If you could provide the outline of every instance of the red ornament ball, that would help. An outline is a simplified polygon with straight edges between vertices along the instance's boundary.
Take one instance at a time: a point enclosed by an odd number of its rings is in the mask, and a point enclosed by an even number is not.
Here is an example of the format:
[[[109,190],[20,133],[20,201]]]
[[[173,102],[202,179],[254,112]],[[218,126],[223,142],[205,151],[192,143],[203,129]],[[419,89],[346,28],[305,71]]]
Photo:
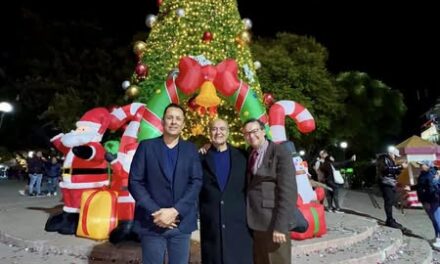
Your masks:
[[[140,77],[146,77],[148,74],[148,69],[147,65],[143,64],[144,63],[139,63],[138,65],[137,63],[135,70],[136,74]]]
[[[194,97],[190,99],[189,99],[187,103],[188,107],[193,111],[195,111],[198,107],[197,103],[195,101],[195,97]]]
[[[271,106],[275,103],[275,99],[271,93],[264,93],[263,96],[263,102],[266,107],[270,107]]]
[[[203,37],[203,41],[206,42],[211,42],[213,38],[213,34],[211,32],[207,31],[205,33],[204,31]]]

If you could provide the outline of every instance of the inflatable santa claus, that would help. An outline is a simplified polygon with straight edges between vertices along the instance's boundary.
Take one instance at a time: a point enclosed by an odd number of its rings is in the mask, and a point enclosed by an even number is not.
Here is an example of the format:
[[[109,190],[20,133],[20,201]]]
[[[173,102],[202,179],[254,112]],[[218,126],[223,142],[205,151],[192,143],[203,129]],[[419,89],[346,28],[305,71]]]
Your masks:
[[[60,134],[51,139],[51,141],[57,149],[65,155],[62,171],[62,180],[59,185],[63,196],[64,207],[62,213],[50,217],[45,226],[45,230],[51,232],[57,232],[63,234],[75,234],[77,229],[79,217],[81,198],[82,193],[88,190],[99,189],[110,184],[105,157],[105,150],[100,142],[110,122],[110,115],[107,109],[103,108],[94,108],[84,114],[76,124],[77,129],[66,134]]]

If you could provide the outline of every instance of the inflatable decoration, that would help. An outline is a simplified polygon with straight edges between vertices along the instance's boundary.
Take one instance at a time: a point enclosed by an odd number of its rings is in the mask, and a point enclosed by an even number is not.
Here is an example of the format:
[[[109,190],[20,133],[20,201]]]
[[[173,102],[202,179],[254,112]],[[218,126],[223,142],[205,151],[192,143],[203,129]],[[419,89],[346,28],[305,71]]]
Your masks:
[[[294,166],[296,173],[296,178],[298,193],[297,205],[299,209],[303,214],[309,224],[308,229],[303,233],[291,232],[291,238],[297,240],[301,240],[314,237],[319,237],[326,233],[326,227],[324,206],[318,202],[324,200],[324,190],[320,188],[313,189],[308,178],[307,165],[296,152],[293,142],[287,141],[285,126],[285,116],[292,118],[295,122],[300,132],[305,133],[312,132],[315,128],[315,122],[309,111],[301,105],[293,101],[288,101],[285,100],[276,102],[270,107],[269,114],[269,122],[273,141],[285,145],[288,150],[292,153]]]
[[[91,238],[97,240],[103,240],[108,239],[110,233],[118,224],[117,197],[117,192],[109,190],[90,190],[83,193],[81,201],[81,208],[78,226],[76,234],[81,237]]]
[[[118,192],[117,204],[118,212],[118,226],[110,234],[109,240],[113,243],[117,243],[121,241],[135,239],[136,235],[132,231],[134,214],[135,202],[128,190],[128,178],[131,162],[138,145],[137,136],[142,118],[145,110],[145,105],[138,103],[133,103],[122,107],[114,109],[111,114],[109,129],[114,131],[123,128],[125,128],[119,144],[119,148],[116,155],[108,155],[107,160],[111,162],[112,173],[111,190]]]
[[[307,133],[312,132],[315,128],[315,122],[312,116],[308,110],[303,106],[293,101],[282,100],[275,103],[270,107],[269,114],[270,124],[270,128],[274,142],[278,142],[285,141],[286,139],[285,120],[285,116],[288,116],[294,120],[297,126],[298,130],[302,133]]]
[[[201,102],[210,108],[215,107],[218,102],[216,92],[212,90],[212,86],[234,107],[239,114],[242,121],[252,118],[260,119],[267,125],[268,119],[264,105],[258,100],[257,96],[251,87],[246,83],[238,79],[238,68],[236,62],[231,59],[227,59],[215,66],[211,65],[202,66],[195,60],[189,57],[183,57],[179,63],[179,72],[178,76],[172,75],[167,79],[163,87],[157,90],[150,100],[146,103],[144,112],[140,126],[139,140],[153,138],[162,135],[161,117],[166,106],[171,103],[179,104],[184,99],[195,94],[198,89],[201,89],[200,93],[194,99],[197,105]]]
[[[62,171],[62,180],[59,185],[63,196],[64,207],[62,213],[50,217],[47,221],[45,226],[45,230],[51,232],[57,232],[63,234],[75,234],[77,229],[81,204],[81,197],[84,192],[92,190],[99,190],[103,187],[108,186],[109,182],[107,170],[107,163],[105,159],[105,151],[100,142],[109,124],[110,115],[107,109],[103,108],[94,108],[84,114],[76,124],[77,129],[66,134],[59,134],[50,140],[58,150],[65,155]]]

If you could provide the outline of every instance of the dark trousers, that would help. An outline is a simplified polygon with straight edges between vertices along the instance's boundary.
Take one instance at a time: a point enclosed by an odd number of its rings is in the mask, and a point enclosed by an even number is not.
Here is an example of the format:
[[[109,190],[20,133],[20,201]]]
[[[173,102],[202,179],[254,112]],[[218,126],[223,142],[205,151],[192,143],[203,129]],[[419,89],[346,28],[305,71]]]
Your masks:
[[[382,184],[381,185],[381,189],[383,196],[384,202],[384,206],[386,217],[386,222],[390,222],[394,221],[393,214],[393,206],[395,202],[396,196],[396,188],[393,186]]]
[[[327,204],[328,202],[328,209],[332,209],[332,208],[336,209],[340,209],[339,202],[339,185],[333,182],[328,182],[326,183],[330,188],[334,189],[332,191],[328,190],[326,190]]]
[[[190,234],[185,234],[180,232],[178,228],[174,228],[166,231],[160,234],[153,234],[143,235],[141,238],[143,264],[163,264],[164,262],[166,252],[168,256],[168,264],[189,264],[190,240]]]
[[[440,210],[439,205],[440,204],[436,203],[423,202],[422,204],[425,211],[429,217],[433,225],[435,233],[435,238],[436,238],[440,237]]]
[[[291,264],[291,245],[290,234],[286,234],[287,241],[281,244],[273,242],[273,231],[253,231],[254,241],[254,264]]]

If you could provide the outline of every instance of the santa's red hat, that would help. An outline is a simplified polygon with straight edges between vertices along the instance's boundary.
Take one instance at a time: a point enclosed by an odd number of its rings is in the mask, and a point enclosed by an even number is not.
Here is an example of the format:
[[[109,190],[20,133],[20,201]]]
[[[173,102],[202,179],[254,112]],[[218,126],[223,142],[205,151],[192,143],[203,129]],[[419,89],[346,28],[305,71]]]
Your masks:
[[[100,107],[96,108],[94,108],[86,112],[76,124],[77,127],[88,127],[96,130],[101,136],[104,134],[108,127],[110,120],[110,114],[109,112],[106,108]]]

